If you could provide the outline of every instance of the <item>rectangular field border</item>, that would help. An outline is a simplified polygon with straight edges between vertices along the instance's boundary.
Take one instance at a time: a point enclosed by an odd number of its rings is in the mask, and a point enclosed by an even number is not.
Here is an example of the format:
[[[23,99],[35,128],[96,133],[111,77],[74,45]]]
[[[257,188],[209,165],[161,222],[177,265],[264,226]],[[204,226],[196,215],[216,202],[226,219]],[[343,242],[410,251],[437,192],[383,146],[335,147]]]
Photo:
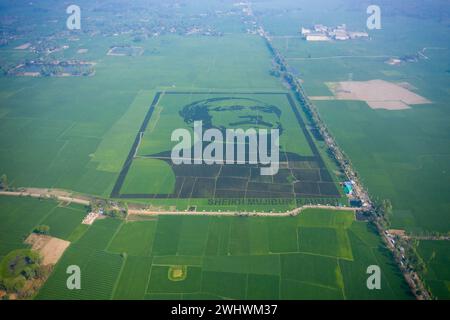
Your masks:
[[[326,168],[325,164],[311,136],[292,96],[289,92],[263,92],[259,91],[253,92],[239,92],[203,91],[157,91],[153,100],[137,134],[127,157],[124,163],[110,195],[110,198],[129,199],[145,199],[152,198],[156,199],[171,198],[177,198],[176,195],[160,194],[121,194],[120,192],[129,170],[131,166],[139,144],[142,135],[144,134],[156,106],[160,99],[161,95],[190,95],[201,94],[205,95],[212,94],[252,95],[256,94],[265,95],[284,95],[287,99],[291,108],[295,115],[296,119],[309,146],[313,156],[307,157],[317,162],[321,168]],[[319,196],[315,195],[316,198],[338,198],[341,196],[333,196],[327,195]],[[178,198],[181,199],[191,199],[189,198]]]

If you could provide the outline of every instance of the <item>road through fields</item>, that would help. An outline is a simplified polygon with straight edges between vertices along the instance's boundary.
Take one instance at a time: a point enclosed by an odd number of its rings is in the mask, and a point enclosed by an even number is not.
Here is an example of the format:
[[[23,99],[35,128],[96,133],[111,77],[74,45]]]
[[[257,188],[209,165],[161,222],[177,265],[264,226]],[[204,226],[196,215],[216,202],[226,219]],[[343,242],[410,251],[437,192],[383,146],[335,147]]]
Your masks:
[[[280,212],[259,212],[254,211],[249,212],[243,211],[183,211],[136,209],[128,208],[128,214],[133,215],[207,215],[244,216],[293,216],[297,215],[302,211],[306,209],[326,209],[348,211],[356,211],[357,208],[338,206],[314,205],[305,205],[289,211],[278,213]],[[41,188],[24,188],[23,191],[0,191],[0,195],[8,196],[40,198],[55,199],[61,201],[89,206],[91,202],[96,197],[84,196],[75,196],[67,191],[56,190]]]

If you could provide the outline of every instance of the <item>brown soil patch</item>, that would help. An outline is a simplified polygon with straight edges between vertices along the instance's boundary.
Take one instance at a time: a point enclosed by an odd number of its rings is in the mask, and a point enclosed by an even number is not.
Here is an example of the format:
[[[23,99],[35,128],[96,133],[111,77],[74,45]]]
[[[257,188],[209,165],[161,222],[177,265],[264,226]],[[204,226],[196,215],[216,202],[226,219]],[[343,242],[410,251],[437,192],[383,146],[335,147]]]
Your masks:
[[[31,43],[26,43],[21,45],[20,45],[14,48],[14,49],[19,50],[23,50],[28,49],[31,45]]]
[[[64,252],[70,244],[70,242],[57,238],[45,235],[39,235],[33,233],[24,241],[32,246],[32,249],[38,251],[41,255],[43,259],[42,264],[45,265],[56,264]]]
[[[431,101],[409,90],[412,86],[406,83],[397,84],[381,80],[370,80],[368,81],[347,81],[332,83],[327,83],[328,86],[333,93],[336,99],[341,100],[354,100],[365,101],[371,108],[375,109],[400,110],[409,108],[410,105],[423,104],[429,104]]]

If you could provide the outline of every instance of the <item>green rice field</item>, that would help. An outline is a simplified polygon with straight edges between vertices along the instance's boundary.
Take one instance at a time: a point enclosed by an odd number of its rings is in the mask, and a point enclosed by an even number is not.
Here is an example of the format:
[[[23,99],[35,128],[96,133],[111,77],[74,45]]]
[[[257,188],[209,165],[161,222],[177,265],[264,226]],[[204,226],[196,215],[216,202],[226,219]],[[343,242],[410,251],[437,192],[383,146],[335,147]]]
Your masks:
[[[426,263],[426,267],[423,273],[426,282],[433,293],[439,298],[446,299],[450,298],[449,290],[450,284],[450,274],[447,267],[446,267],[449,263],[450,251],[449,247],[445,241],[435,240],[424,240],[419,242],[418,251],[420,258]]]
[[[96,221],[79,240],[73,242],[38,295],[37,299],[189,299],[193,298],[224,299],[410,299],[409,290],[397,268],[390,262],[391,256],[381,243],[374,230],[365,222],[356,221],[351,211],[313,210],[303,212],[297,217],[267,217],[161,216],[139,221],[124,221],[109,219]],[[366,268],[372,264],[378,264],[382,270],[382,290],[368,290],[366,286]],[[81,290],[67,290],[65,282],[67,265],[80,265],[82,272]],[[170,280],[169,268],[182,266],[186,276],[180,280]]]
[[[342,81],[361,81],[380,79],[395,83],[408,83],[412,91],[430,100],[431,104],[415,105],[405,110],[373,110],[364,101],[313,101],[325,123],[340,146],[350,159],[373,200],[378,201],[389,199],[394,207],[390,219],[392,228],[403,229],[410,233],[436,232],[446,235],[450,229],[450,195],[449,191],[450,153],[448,138],[450,127],[448,53],[449,34],[446,26],[430,15],[420,15],[421,10],[409,11],[405,15],[400,11],[383,17],[383,28],[370,32],[370,39],[338,42],[307,42],[298,37],[286,38],[276,36],[297,34],[296,22],[301,16],[305,24],[320,20],[338,24],[345,20],[349,29],[361,28],[365,16],[357,15],[364,5],[337,3],[333,10],[321,10],[313,5],[301,12],[294,10],[283,16],[283,25],[277,20],[266,20],[269,30],[275,35],[274,43],[286,58],[289,65],[298,78],[302,79],[304,88],[309,96],[333,96],[326,83]],[[390,57],[417,54],[420,50],[424,50],[427,59],[393,65],[385,63]],[[426,281],[437,297],[448,297],[448,287],[429,274]],[[436,259],[433,266],[439,270],[449,267],[445,261]],[[449,248],[448,240],[435,243],[440,248]],[[397,5],[393,3],[384,10],[391,12]],[[289,1],[284,1],[284,5],[295,5]]]
[[[91,225],[80,224],[92,208],[50,200],[0,195],[0,261],[13,251],[30,248],[24,241],[37,226],[50,226],[49,235],[71,242],[35,298],[39,300],[66,299],[144,300],[173,299],[318,299],[325,300],[414,299],[409,286],[372,223],[357,218],[352,210],[308,209],[295,216],[198,215],[211,211],[282,213],[307,204],[346,207],[350,203],[340,184],[347,179],[329,155],[328,147],[281,75],[264,35],[285,58],[290,73],[297,78],[317,108],[321,118],[351,163],[373,201],[391,200],[393,210],[389,217],[389,228],[405,230],[409,236],[446,235],[450,230],[450,108],[450,81],[448,17],[432,18],[437,8],[430,4],[430,11],[411,10],[415,1],[405,2],[405,13],[386,1],[381,30],[370,30],[368,38],[345,41],[309,42],[301,38],[300,29],[320,24],[335,26],[345,23],[349,30],[364,31],[367,17],[365,3],[342,0],[300,0],[252,1],[253,14],[244,10],[245,3],[217,0],[149,2],[150,11],[136,9],[143,5],[139,0],[121,13],[112,3],[80,0],[83,5],[83,31],[68,32],[58,11],[64,12],[64,3],[46,2],[1,5],[0,74],[0,167],[1,189],[42,188],[100,198],[115,205],[186,212],[182,215],[132,215],[119,219],[103,216]],[[275,175],[261,175],[261,164],[229,165],[218,163],[210,165],[172,164],[171,151],[178,142],[170,138],[175,129],[185,129],[193,135],[194,121],[202,121],[205,129],[280,129],[279,170]],[[372,109],[365,101],[334,100],[328,82],[362,81],[379,79],[402,85],[432,102],[401,110]],[[432,295],[441,300],[450,298],[449,241],[427,240],[416,240],[416,252],[426,267],[421,276]],[[90,76],[28,76],[14,73],[15,68],[33,68],[35,62],[82,61],[94,69]],[[73,264],[81,268],[81,290],[66,289],[67,268]],[[366,284],[369,265],[381,267],[381,290],[369,290]],[[386,63],[393,56],[405,61],[395,66]],[[13,27],[20,20],[30,22],[25,29]],[[194,138],[186,149],[193,152]]]
[[[0,256],[4,256],[14,249],[22,248],[27,246],[23,242],[36,226],[41,225],[48,225],[50,228],[50,235],[66,240],[68,240],[74,231],[77,229],[86,213],[84,208],[78,205],[62,206],[52,201],[42,201],[37,199],[8,197],[0,196],[0,232]]]
[[[450,182],[449,174],[450,152],[448,141],[449,123],[449,96],[448,51],[449,35],[439,23],[431,20],[421,21],[414,17],[398,19],[394,17],[384,17],[384,28],[374,33],[370,40],[358,40],[347,42],[316,43],[304,41],[299,38],[284,39],[275,37],[274,44],[286,56],[288,64],[297,72],[297,76],[304,80],[303,86],[309,96],[332,96],[325,82],[349,81],[362,81],[380,79],[396,83],[407,82],[412,86],[414,92],[432,101],[431,104],[413,106],[409,109],[396,111],[371,109],[365,102],[344,100],[336,101],[314,101],[325,123],[353,164],[374,199],[391,199],[394,211],[392,221],[393,227],[406,229],[413,232],[423,230],[446,232],[450,229],[450,208],[448,186]],[[430,48],[426,52],[428,59],[394,66],[385,63],[388,57],[415,53],[425,47]],[[348,28],[357,28],[359,21],[355,13],[349,13],[344,6],[339,11],[339,18],[353,21]],[[274,33],[293,34],[297,31],[290,24],[297,16],[286,16],[286,30],[269,29]],[[324,11],[319,17],[332,22],[337,13]],[[307,20],[318,9],[312,6],[303,14]],[[437,37],[429,37],[430,32],[436,33]]]

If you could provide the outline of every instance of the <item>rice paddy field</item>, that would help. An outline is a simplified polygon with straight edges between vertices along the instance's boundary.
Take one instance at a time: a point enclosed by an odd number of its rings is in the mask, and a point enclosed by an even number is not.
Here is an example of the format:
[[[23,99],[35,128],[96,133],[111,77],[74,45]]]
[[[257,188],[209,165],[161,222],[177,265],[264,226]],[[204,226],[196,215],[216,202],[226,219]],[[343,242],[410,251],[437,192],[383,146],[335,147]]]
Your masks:
[[[28,246],[23,242],[26,238],[33,230],[37,225],[46,225],[50,227],[50,235],[66,240],[70,240],[72,235],[80,225],[83,218],[86,215],[84,207],[76,205],[62,206],[55,202],[51,201],[41,201],[37,199],[8,197],[0,196],[0,215],[2,223],[0,225],[0,257],[6,256],[11,251],[15,249],[25,248]]]
[[[123,164],[144,116],[153,98],[152,88],[162,87],[181,88],[246,88],[251,89],[280,88],[278,81],[266,74],[270,65],[269,53],[264,48],[263,39],[244,35],[234,35],[229,37],[213,38],[186,38],[175,36],[151,39],[143,45],[146,50],[142,56],[134,57],[106,56],[111,40],[92,41],[88,39],[79,41],[78,46],[90,48],[86,58],[98,60],[95,77],[52,78],[2,77],[0,81],[1,110],[0,115],[1,142],[0,165],[12,184],[19,186],[54,187],[106,196],[110,194],[116,178]],[[189,63],[184,63],[184,56],[189,57]],[[159,53],[151,53],[156,48]],[[122,39],[125,43],[131,39]],[[255,50],[256,46],[263,50]]]
[[[426,232],[438,232],[445,235],[450,229],[449,175],[450,153],[448,138],[450,130],[449,60],[449,38],[448,27],[430,16],[426,18],[393,10],[395,6],[384,8],[382,29],[370,31],[370,40],[359,40],[339,42],[308,42],[295,37],[287,38],[280,36],[299,34],[294,23],[301,15],[305,24],[323,21],[332,24],[347,23],[347,28],[362,28],[365,17],[357,13],[364,5],[354,5],[353,12],[342,2],[337,1],[335,6],[329,8],[320,13],[312,7],[306,12],[292,12],[282,17],[286,22],[282,30],[275,19],[269,30],[275,34],[274,42],[298,77],[302,79],[304,88],[309,96],[333,96],[326,83],[340,81],[362,81],[377,79],[398,83],[408,83],[412,91],[432,101],[431,104],[415,105],[405,110],[373,110],[363,101],[333,100],[313,101],[321,116],[343,150],[347,154],[374,200],[390,199],[393,206],[393,213],[390,218],[392,228],[403,229],[414,234]],[[391,57],[417,54],[422,49],[426,58],[391,66],[385,62]],[[441,283],[436,291],[437,296],[448,297],[448,288]],[[440,248],[449,248],[448,241],[435,244]],[[447,268],[449,264],[437,258],[435,264],[442,263],[441,268]]]
[[[143,44],[144,55],[134,57],[105,55],[110,43],[103,39],[95,43],[87,39],[78,41],[78,47],[89,47],[88,58],[97,61],[95,76],[83,78],[1,78],[0,149],[0,164],[3,172],[7,173],[10,185],[57,188],[108,197],[111,193],[144,118],[157,92],[162,90],[185,91],[189,94],[177,96],[164,96],[156,107],[139,150],[143,152],[164,151],[157,149],[163,147],[170,151],[170,132],[178,126],[185,127],[186,123],[172,121],[181,107],[192,101],[189,91],[214,91],[219,87],[227,98],[233,91],[260,92],[283,92],[278,80],[268,74],[270,67],[270,57],[261,38],[255,36],[235,34],[218,38],[193,37],[188,39],[176,36],[151,39]],[[156,160],[135,159],[124,186],[125,193],[174,193],[173,172]],[[284,148],[306,157],[312,154],[301,127],[295,120],[286,99],[273,100],[268,94],[265,98],[267,104],[278,103],[283,110],[282,121],[287,132],[280,138]],[[339,197],[338,191],[332,186],[333,178],[328,173],[325,178],[324,197]],[[302,199],[321,194],[317,186],[312,186],[313,190],[304,192]],[[156,171],[168,178],[146,180]],[[191,56],[189,64],[178,65],[183,56]],[[187,208],[188,200],[176,202],[183,209]],[[199,199],[197,205],[208,207],[206,201]],[[294,205],[281,205],[279,209],[291,209]],[[223,72],[231,66],[238,71]],[[218,96],[205,94],[202,98],[206,99]],[[164,205],[164,201],[155,200],[156,205]],[[294,144],[287,135],[299,142]],[[171,121],[171,126],[166,126],[166,121]],[[204,200],[212,195],[202,195]],[[100,94],[97,88],[104,88]],[[326,164],[319,164],[326,170]],[[26,89],[27,95],[20,94]],[[130,39],[121,39],[125,43]]]
[[[295,217],[151,216],[126,221],[109,218],[98,220],[91,226],[79,224],[86,213],[83,207],[75,206],[62,207],[53,201],[28,198],[15,198],[2,196],[0,200],[0,209],[2,221],[0,259],[15,249],[28,247],[22,242],[35,226],[45,223],[50,226],[50,235],[71,241],[71,244],[55,267],[54,271],[37,295],[37,299],[387,299],[412,299],[411,294],[401,274],[392,262],[390,252],[384,247],[375,231],[365,222],[355,220],[353,212],[311,209]],[[381,290],[368,290],[366,286],[366,267],[372,264],[380,265],[382,271]],[[67,275],[66,268],[71,265],[78,265],[82,271],[81,290],[69,290],[66,286]],[[178,270],[178,276],[173,278],[174,270]]]
[[[191,205],[197,204],[197,199],[212,201],[225,198],[243,198],[246,205],[249,200],[280,198],[294,203],[311,198],[319,198],[323,201],[346,202],[342,197],[332,176],[301,116],[298,107],[289,93],[281,92],[213,92],[209,93],[168,91],[157,93],[113,189],[111,197],[127,199],[159,199],[164,198],[187,199]],[[220,131],[225,140],[226,129],[240,128],[246,130],[253,126],[257,129],[269,130],[275,128],[280,131],[280,158],[275,160],[277,171],[274,175],[262,175],[263,166],[248,164],[193,164],[191,159],[190,164],[174,165],[172,151],[177,142],[169,139],[173,131],[178,128],[188,130],[193,137],[193,125],[194,121],[202,121],[203,130],[214,128]],[[194,156],[193,138],[187,144],[188,153],[184,150],[181,157],[190,158]],[[229,157],[227,142],[218,147],[224,152],[220,161]],[[241,145],[247,157],[258,150],[253,150],[246,144]],[[208,156],[204,153],[201,157],[208,161]],[[236,160],[236,154],[231,160]]]
[[[359,81],[381,79],[395,83],[408,82],[415,92],[431,100],[432,104],[413,106],[409,109],[400,111],[374,110],[368,107],[366,103],[357,101],[314,101],[326,123],[343,149],[347,153],[370,192],[376,198],[392,200],[394,209],[393,227],[401,227],[412,231],[429,230],[444,232],[449,231],[450,221],[448,215],[450,208],[448,188],[449,182],[448,168],[450,152],[448,143],[449,121],[449,112],[448,34],[445,27],[430,20],[420,23],[417,18],[405,18],[397,16],[383,18],[384,27],[371,35],[371,39],[346,42],[316,43],[304,41],[298,38],[285,39],[275,37],[275,44],[287,58],[288,64],[298,72],[298,77],[304,79],[304,88],[309,96],[332,96],[326,82],[354,80]],[[416,53],[425,47],[429,48],[426,52],[428,58],[414,63],[406,63],[396,66],[386,64],[387,57]],[[358,26],[357,13],[348,14],[348,20],[343,12],[339,19],[353,21],[349,28]],[[297,30],[290,28],[286,30],[270,29],[275,33],[295,34]],[[325,12],[321,18],[328,20],[330,13]],[[429,37],[430,33],[436,34],[436,37]]]
[[[207,9],[216,13],[201,20],[219,30],[221,35],[167,34],[137,40],[130,33],[99,34],[91,30],[55,40],[54,46],[68,46],[65,50],[46,54],[46,59],[92,61],[95,71],[91,76],[35,77],[0,75],[0,175],[6,174],[11,187],[56,188],[104,198],[148,205],[158,209],[210,211],[286,211],[305,204],[349,205],[338,183],[344,178],[327,155],[325,142],[316,139],[307,118],[282,80],[270,74],[274,66],[271,55],[261,35],[248,33],[241,16],[231,2],[198,1],[181,9],[199,16]],[[355,219],[353,211],[307,210],[294,217],[155,216],[126,219],[99,219],[91,226],[80,224],[87,212],[85,207],[29,198],[0,196],[0,260],[13,250],[29,247],[23,241],[37,225],[48,225],[52,236],[72,242],[35,298],[43,299],[413,299],[410,290],[392,257],[371,225]],[[395,82],[408,82],[412,90],[433,102],[400,111],[372,110],[364,101],[314,101],[324,121],[350,159],[374,199],[391,199],[393,206],[392,227],[415,233],[434,231],[449,232],[449,100],[448,31],[435,21],[387,15],[382,28],[367,41],[308,43],[298,37],[301,24],[346,24],[350,30],[365,26],[365,9],[347,7],[337,0],[330,7],[290,0],[254,2],[253,9],[277,48],[286,57],[292,73],[302,80],[308,96],[332,96],[325,82],[380,79]],[[174,144],[169,136],[176,127],[192,131],[194,119],[219,128],[280,128],[280,170],[276,176],[257,175],[259,167],[220,166],[174,167],[166,159]],[[0,47],[0,63],[3,68],[39,58],[35,52],[14,49],[65,27],[52,10],[63,7],[57,4],[39,17],[30,9],[13,11],[11,15],[30,14],[38,27]],[[437,297],[448,297],[448,242],[422,240],[417,251],[428,265],[425,281]],[[388,57],[415,53],[425,48],[427,59],[392,67],[384,62]],[[79,265],[82,271],[82,290],[68,290],[66,268],[71,265]],[[368,290],[366,284],[369,265],[381,266],[381,290]],[[118,54],[108,55],[112,48],[121,48]],[[100,9],[91,18],[102,18]],[[47,23],[39,25],[43,16]]]
[[[445,242],[437,240],[424,240],[419,242],[418,251],[421,258],[426,263],[426,267],[423,273],[423,275],[432,292],[436,294],[439,297],[446,299],[450,298],[449,292],[450,276],[447,266],[449,262],[450,252],[449,246]]]
[[[38,295],[38,299],[256,299],[412,299],[408,288],[396,266],[392,264],[390,254],[381,243],[377,235],[366,222],[357,222],[352,211],[308,210],[295,217],[259,217],[255,218],[208,216],[173,216],[143,217],[141,221],[124,221],[109,219],[96,221],[79,240],[73,242]],[[366,267],[372,264],[380,265],[382,272],[382,290],[368,290],[366,286]],[[68,290],[66,286],[66,268],[73,264],[79,265],[83,272],[81,290]]]

